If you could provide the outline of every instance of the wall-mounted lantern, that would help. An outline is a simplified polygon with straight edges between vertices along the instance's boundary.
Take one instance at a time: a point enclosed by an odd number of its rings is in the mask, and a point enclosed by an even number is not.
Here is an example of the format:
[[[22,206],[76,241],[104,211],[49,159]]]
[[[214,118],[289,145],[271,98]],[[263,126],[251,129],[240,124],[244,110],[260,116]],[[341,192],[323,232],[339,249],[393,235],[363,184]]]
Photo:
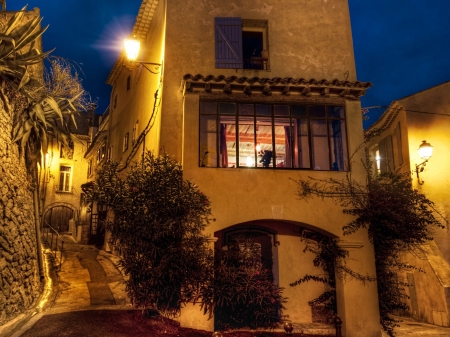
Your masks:
[[[142,65],[148,70],[152,73],[156,74],[159,72],[155,72],[149,69],[146,65],[151,65],[156,66],[156,69],[159,70],[162,64],[160,63],[147,62],[137,61],[137,58],[139,54],[140,48],[140,42],[138,39],[134,38],[129,38],[124,40],[125,51],[128,61],[137,63]]]
[[[433,148],[430,144],[425,141],[427,140],[423,140],[421,145],[419,147],[418,151],[421,158],[425,160],[421,163],[415,165],[417,169],[415,169],[419,185],[423,185],[424,181],[420,179],[419,173],[423,172],[425,166],[428,161],[428,159],[432,156]]]

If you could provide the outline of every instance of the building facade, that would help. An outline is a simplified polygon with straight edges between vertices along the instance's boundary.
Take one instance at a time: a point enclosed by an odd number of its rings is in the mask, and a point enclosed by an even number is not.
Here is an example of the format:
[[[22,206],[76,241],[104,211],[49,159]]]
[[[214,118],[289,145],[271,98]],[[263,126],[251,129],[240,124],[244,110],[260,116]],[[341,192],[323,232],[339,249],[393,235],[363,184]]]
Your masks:
[[[86,173],[88,170],[88,163],[85,159],[84,156],[88,148],[89,136],[89,126],[94,115],[94,111],[81,112],[75,116],[75,124],[72,122],[68,122],[69,130],[73,136],[73,140],[70,140],[65,144],[54,137],[50,139],[48,150],[45,156],[43,169],[40,170],[41,202],[43,225],[45,227],[50,226],[56,231],[62,233],[69,233],[75,238],[77,238],[78,226],[80,222],[82,191],[81,186],[86,180]]]
[[[309,230],[340,240],[340,245],[350,251],[349,267],[364,275],[375,275],[373,249],[364,231],[343,238],[342,227],[351,220],[334,202],[312,199],[307,202],[297,200],[294,178],[344,179],[350,170],[355,179],[364,180],[364,169],[351,164],[362,155],[354,152],[363,141],[362,117],[359,98],[371,84],[356,79],[348,3],[344,0],[317,3],[304,0],[236,2],[210,1],[143,0],[132,34],[141,41],[142,49],[137,63],[127,61],[124,54],[120,56],[110,74],[108,82],[112,87],[108,137],[112,160],[120,161],[122,171],[134,160],[139,160],[144,150],[172,155],[183,164],[185,178],[193,180],[211,200],[215,220],[206,232],[215,238],[215,249],[223,249],[236,234],[253,237],[271,260],[274,279],[283,288],[287,300],[284,319],[300,323],[314,322],[312,310],[308,303],[324,291],[324,285],[309,283],[295,288],[288,285],[306,274],[321,274],[312,264],[313,254],[304,253],[305,244],[301,239],[302,231]],[[338,315],[343,319],[344,336],[381,336],[376,285],[338,277],[337,291]],[[214,330],[214,321],[207,319],[195,304],[182,309],[180,320],[182,326],[208,330]]]
[[[381,130],[379,136],[373,138],[368,145],[371,158],[375,164],[374,168],[381,173],[389,170],[400,173],[412,173],[412,187],[423,193],[434,203],[437,210],[445,217],[450,213],[450,202],[448,190],[450,178],[446,165],[448,159],[447,154],[450,150],[450,137],[448,130],[450,123],[450,98],[448,94],[450,89],[450,81],[398,100],[394,101],[384,113],[366,132],[370,133],[377,129]],[[432,232],[434,240],[415,253],[405,255],[405,262],[419,269],[399,272],[399,279],[408,283],[407,293],[410,297],[407,301],[410,310],[403,314],[411,316],[425,322],[443,326],[450,326],[450,303],[449,299],[450,273],[450,235],[448,229]],[[419,155],[418,149],[424,140],[433,146],[433,155],[427,161]]]

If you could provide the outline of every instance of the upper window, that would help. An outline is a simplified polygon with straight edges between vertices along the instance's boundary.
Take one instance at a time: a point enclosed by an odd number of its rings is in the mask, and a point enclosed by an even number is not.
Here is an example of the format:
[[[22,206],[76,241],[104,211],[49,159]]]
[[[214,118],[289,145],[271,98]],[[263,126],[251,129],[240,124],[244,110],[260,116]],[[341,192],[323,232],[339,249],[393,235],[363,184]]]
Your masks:
[[[60,166],[60,178],[58,188],[57,188],[59,192],[71,192],[71,181],[72,167],[68,166]]]
[[[73,159],[74,151],[74,142],[69,140],[67,143],[67,146],[61,143],[60,154],[60,158],[65,159]]]
[[[215,17],[215,38],[216,68],[251,69],[268,69],[268,52],[267,21],[263,20],[244,20],[240,18],[232,17]]]
[[[123,142],[123,152],[125,152],[128,148],[129,137],[129,133],[128,132],[124,135]]]
[[[348,169],[348,161],[344,106],[272,104],[206,101],[200,101],[200,128],[199,165],[211,167],[240,167],[285,168],[344,171]]]
[[[133,144],[137,141],[138,137],[138,131],[139,121],[136,121],[136,122],[133,127],[132,140],[132,144]]]
[[[97,151],[97,163],[98,163],[104,159],[106,154],[106,144],[102,144],[102,145]]]
[[[394,155],[392,137],[391,135],[388,135],[379,142],[379,144],[373,149],[375,157],[376,167],[376,173],[379,174],[389,172],[393,172],[395,168]]]
[[[130,74],[127,78],[127,91],[129,91],[131,87],[131,79]]]

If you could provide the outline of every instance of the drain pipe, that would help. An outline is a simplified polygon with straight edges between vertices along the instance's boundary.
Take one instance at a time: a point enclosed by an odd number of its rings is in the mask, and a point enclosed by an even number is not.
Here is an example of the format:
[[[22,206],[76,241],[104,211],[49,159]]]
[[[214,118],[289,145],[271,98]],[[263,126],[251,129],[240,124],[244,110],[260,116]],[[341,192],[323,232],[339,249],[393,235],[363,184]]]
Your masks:
[[[33,192],[35,219],[35,226],[36,238],[37,248],[38,264],[39,270],[40,280],[44,280],[44,268],[42,252],[41,236],[40,229],[39,212],[39,208],[37,187],[36,185],[33,191]]]

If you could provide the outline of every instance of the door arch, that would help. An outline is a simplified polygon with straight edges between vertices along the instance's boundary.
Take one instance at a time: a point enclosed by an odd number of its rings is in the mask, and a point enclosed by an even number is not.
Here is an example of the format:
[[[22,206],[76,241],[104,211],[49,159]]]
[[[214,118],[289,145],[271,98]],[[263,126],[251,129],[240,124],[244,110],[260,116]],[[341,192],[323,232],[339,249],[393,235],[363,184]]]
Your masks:
[[[69,231],[69,223],[70,219],[75,219],[77,215],[77,209],[73,205],[66,203],[54,203],[47,206],[44,211],[43,216],[44,226],[47,224],[53,228],[60,233],[67,232]]]

